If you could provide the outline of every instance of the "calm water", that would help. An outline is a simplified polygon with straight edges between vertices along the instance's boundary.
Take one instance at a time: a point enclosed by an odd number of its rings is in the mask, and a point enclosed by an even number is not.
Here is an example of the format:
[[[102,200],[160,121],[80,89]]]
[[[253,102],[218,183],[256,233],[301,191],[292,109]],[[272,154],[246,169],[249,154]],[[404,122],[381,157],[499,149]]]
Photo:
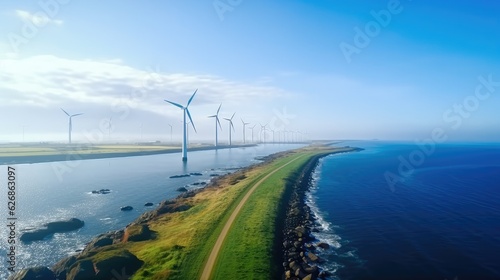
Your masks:
[[[315,173],[313,187],[308,197],[309,202],[318,214],[321,231],[316,237],[330,243],[335,247],[320,253],[327,261],[323,266],[333,272],[334,279],[500,279],[500,145],[439,145],[434,153],[414,163],[422,164],[411,173],[404,169],[397,184],[391,188],[384,176],[387,170],[399,176],[398,169],[400,162],[399,155],[407,159],[417,146],[409,144],[353,142],[349,145],[367,148],[362,152],[328,156],[322,160]]]
[[[50,266],[60,259],[80,249],[95,236],[108,231],[121,229],[144,212],[153,208],[144,207],[145,202],[153,202],[156,206],[160,201],[178,196],[177,188],[197,182],[209,182],[211,173],[222,174],[232,172],[235,168],[247,166],[257,162],[256,158],[280,151],[300,147],[304,145],[261,145],[256,147],[193,152],[189,154],[189,162],[185,165],[181,162],[180,154],[170,154],[147,156],[63,162],[28,164],[17,165],[18,175],[17,205],[18,229],[38,227],[47,222],[66,219],[74,217],[84,220],[85,226],[78,231],[55,235],[49,239],[29,244],[23,244],[17,249],[18,259],[17,269],[39,265]],[[0,230],[0,279],[6,279],[6,262],[7,234],[6,227],[2,226]],[[6,166],[0,166],[0,186],[2,186],[1,207],[7,209],[6,192]],[[169,179],[173,175],[185,174],[198,171],[204,176],[193,176],[185,178]],[[111,193],[104,195],[91,194],[91,190],[97,190],[104,188],[111,189]],[[134,206],[134,210],[129,212],[120,212],[120,207],[126,205]],[[2,210],[0,216],[3,225],[6,220],[6,211]]]

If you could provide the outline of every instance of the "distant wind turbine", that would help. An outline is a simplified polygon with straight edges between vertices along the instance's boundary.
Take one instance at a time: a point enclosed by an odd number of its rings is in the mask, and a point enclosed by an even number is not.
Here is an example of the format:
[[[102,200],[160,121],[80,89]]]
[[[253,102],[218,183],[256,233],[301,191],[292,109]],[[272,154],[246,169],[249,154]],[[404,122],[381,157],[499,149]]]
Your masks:
[[[256,126],[256,124],[254,125],[255,126],[248,128],[252,130],[252,143],[254,143],[254,130]]]
[[[110,117],[108,121],[108,140],[110,140],[111,129],[112,125],[112,117]]]
[[[23,142],[25,142],[25,127],[29,127],[26,125],[22,125],[23,137]]]
[[[71,115],[67,113],[64,109],[61,108],[61,109],[69,118],[69,144],[73,143],[72,142],[72,137],[71,139],[72,133],[72,118],[78,116],[83,115],[83,113],[75,114]]]
[[[266,127],[268,124],[263,125],[259,123],[259,124],[261,127],[260,135],[261,141],[262,143],[262,132],[263,134],[263,143],[267,142],[266,141],[266,137],[265,133],[266,131]]]
[[[229,122],[229,146],[233,145],[232,144],[232,139],[231,128],[234,132],[234,126],[232,120],[234,117],[235,113],[233,113],[232,117],[228,119],[229,118],[223,118]]]
[[[177,103],[172,102],[167,100],[163,100],[183,110],[183,133],[182,154],[182,161],[186,162],[187,160],[187,128],[186,115],[188,116],[195,131],[196,133],[196,129],[194,123],[192,119],[189,111],[188,108],[194,97],[197,92],[197,90],[196,90],[188,101],[187,105],[185,107]]]
[[[245,131],[246,125],[250,124],[245,122],[244,123],[243,119],[241,119],[243,126],[243,141],[244,145],[246,142],[246,137],[245,134],[246,136]]]
[[[222,127],[220,123],[219,116],[218,117],[219,113],[222,104],[219,105],[221,106],[219,106],[216,114],[208,117],[211,118],[215,118],[215,146],[217,149],[218,145],[218,129],[217,125],[219,126],[222,131]]]
[[[173,126],[171,124],[167,124],[170,126],[170,141],[172,144],[173,136],[172,138]]]

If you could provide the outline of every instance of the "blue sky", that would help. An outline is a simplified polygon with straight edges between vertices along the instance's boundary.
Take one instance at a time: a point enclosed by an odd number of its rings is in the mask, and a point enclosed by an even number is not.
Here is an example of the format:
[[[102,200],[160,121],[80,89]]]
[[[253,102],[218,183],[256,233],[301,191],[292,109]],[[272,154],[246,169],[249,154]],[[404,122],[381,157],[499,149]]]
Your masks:
[[[190,110],[199,133],[190,135],[192,140],[209,140],[213,138],[213,120],[206,117],[213,114],[222,102],[221,117],[229,117],[235,111],[236,141],[243,139],[240,117],[251,123],[269,123],[276,130],[307,131],[313,139],[363,139],[412,140],[429,138],[434,128],[443,128],[452,141],[498,141],[500,137],[500,119],[497,112],[500,104],[500,32],[500,4],[493,1],[458,1],[437,3],[430,1],[226,1],[98,1],[52,0],[49,11],[37,2],[8,1],[0,3],[0,141],[20,141],[24,124],[26,141],[66,140],[67,120],[58,107],[84,115],[75,119],[73,139],[82,142],[104,141],[108,138],[96,135],[105,127],[104,120],[113,117],[112,141],[136,141],[142,125],[143,140],[170,140],[168,123],[175,125],[174,137],[180,139],[181,111],[165,103],[163,98],[184,104],[193,90],[199,88]],[[482,86],[484,99],[474,95],[481,76],[490,81],[491,87]],[[357,30],[361,30],[369,40],[356,45]],[[26,36],[26,25],[36,26],[35,36]],[[356,48],[356,52],[346,56],[341,44]],[[227,137],[227,123],[223,122],[222,141]],[[385,22],[375,19],[374,14],[385,15]],[[467,106],[460,112],[457,106],[465,102]]]

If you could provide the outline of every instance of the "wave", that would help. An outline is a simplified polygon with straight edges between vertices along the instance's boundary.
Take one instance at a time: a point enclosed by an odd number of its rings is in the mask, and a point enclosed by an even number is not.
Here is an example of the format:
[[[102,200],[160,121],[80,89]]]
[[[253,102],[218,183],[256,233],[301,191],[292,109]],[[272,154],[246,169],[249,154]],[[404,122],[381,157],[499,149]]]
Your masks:
[[[331,246],[327,249],[317,248],[317,255],[324,261],[318,265],[321,269],[328,272],[331,280],[339,280],[341,279],[337,273],[339,269],[346,267],[346,263],[360,263],[361,261],[357,254],[357,250],[354,248],[343,248],[350,242],[344,239],[335,231],[341,227],[328,220],[328,214],[320,209],[317,202],[319,197],[316,195],[320,188],[320,180],[321,180],[324,161],[335,155],[331,155],[319,160],[317,165],[311,176],[310,186],[305,196],[305,203],[310,208],[311,212],[314,216],[315,222],[315,226],[313,229],[312,236],[316,241],[317,244],[321,243],[325,243]]]

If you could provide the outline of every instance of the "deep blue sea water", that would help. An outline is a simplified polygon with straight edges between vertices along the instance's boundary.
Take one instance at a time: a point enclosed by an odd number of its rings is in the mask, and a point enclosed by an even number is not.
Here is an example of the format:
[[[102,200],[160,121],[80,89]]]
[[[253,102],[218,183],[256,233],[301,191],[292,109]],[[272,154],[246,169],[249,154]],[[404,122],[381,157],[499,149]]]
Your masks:
[[[500,279],[500,145],[490,144],[449,144],[437,146],[428,155],[420,152],[418,147],[410,143],[348,142],[353,146],[364,147],[365,151],[328,156],[322,159],[315,172],[313,186],[307,198],[318,216],[321,231],[315,235],[320,240],[329,242],[333,247],[319,254],[327,261],[321,265],[333,273],[332,279],[487,279]],[[388,184],[385,175],[388,171],[399,177],[396,184]],[[405,159],[411,164],[398,173],[398,168]]]

